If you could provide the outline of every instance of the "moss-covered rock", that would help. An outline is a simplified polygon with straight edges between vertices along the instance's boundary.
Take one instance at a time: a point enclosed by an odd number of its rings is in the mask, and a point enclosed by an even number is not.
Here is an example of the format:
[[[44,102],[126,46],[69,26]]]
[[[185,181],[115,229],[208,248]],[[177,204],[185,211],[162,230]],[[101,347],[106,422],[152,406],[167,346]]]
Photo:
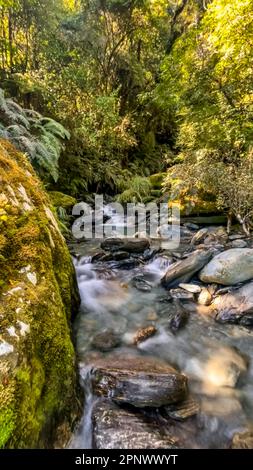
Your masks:
[[[73,424],[77,410],[77,383],[74,348],[71,339],[71,317],[78,308],[78,297],[74,271],[69,253],[50,205],[50,201],[27,159],[6,141],[0,141],[0,332],[0,447],[44,447],[51,446],[54,432],[58,424],[64,426]]]

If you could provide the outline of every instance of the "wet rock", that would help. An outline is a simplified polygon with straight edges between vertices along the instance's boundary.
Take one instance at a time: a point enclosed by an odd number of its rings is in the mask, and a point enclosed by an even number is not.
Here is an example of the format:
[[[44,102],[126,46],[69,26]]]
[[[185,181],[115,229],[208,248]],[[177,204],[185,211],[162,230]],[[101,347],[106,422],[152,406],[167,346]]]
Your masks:
[[[112,330],[106,330],[98,334],[93,338],[91,343],[92,347],[100,351],[105,352],[109,351],[119,345],[121,341],[119,335],[117,334]]]
[[[233,449],[253,449],[253,432],[251,431],[247,431],[243,433],[238,433],[234,434],[231,445],[232,450]]]
[[[152,288],[152,285],[147,281],[143,278],[141,277],[137,277],[133,279],[132,280],[132,285],[138,290],[144,292],[151,292]]]
[[[153,326],[148,326],[150,327],[142,328],[141,328],[135,333],[133,341],[137,346],[138,344],[155,335],[157,331],[157,328]]]
[[[198,414],[200,410],[200,405],[194,398],[190,397],[188,399],[180,403],[172,405],[167,406],[163,408],[165,415],[175,420],[179,421],[183,421],[189,418]]]
[[[220,295],[215,298],[213,302],[213,307],[216,311],[216,321],[223,323],[248,323],[247,326],[251,326],[251,320],[253,313],[253,281],[235,290],[231,291],[224,295]]]
[[[177,440],[162,430],[155,420],[139,412],[119,407],[113,403],[101,401],[94,406],[92,419],[93,423],[93,440],[95,449],[168,449],[175,448]]]
[[[248,246],[246,241],[244,240],[238,239],[234,239],[236,240],[233,240],[231,244],[233,248],[246,248]]]
[[[113,260],[114,258],[112,254],[111,253],[107,253],[103,255],[99,260],[101,262],[108,262]]]
[[[201,292],[198,297],[198,302],[200,305],[209,306],[211,304],[212,300],[212,296],[211,294],[207,288],[203,288],[201,291]]]
[[[247,359],[237,349],[228,347],[219,347],[217,343],[217,351],[211,353],[203,350],[202,356],[197,358],[198,357],[191,358],[187,363],[185,369],[187,374],[193,378],[202,381],[202,391],[208,395],[217,396],[217,390],[223,387],[235,388],[240,378],[246,375],[248,364]]]
[[[201,287],[199,285],[193,284],[189,284],[181,283],[180,282],[179,287],[187,291],[188,292],[195,293],[193,294],[200,293],[201,291]]]
[[[94,392],[98,395],[109,397],[114,401],[121,404],[127,403],[140,408],[145,407],[158,407],[177,402],[184,399],[187,393],[187,378],[182,374],[166,363],[150,357],[133,357],[120,356],[116,357],[110,357],[93,363],[93,375],[92,380]]]
[[[142,260],[146,262],[151,260],[161,253],[162,250],[160,248],[158,249],[151,249],[152,248],[145,250],[145,251],[142,256]]]
[[[173,299],[189,300],[193,300],[194,298],[194,294],[185,290],[180,288],[175,288],[177,289],[172,289],[170,290],[170,294]]]
[[[236,350],[232,348],[224,348],[219,348],[219,351],[211,357],[205,366],[204,371],[207,377],[206,380],[211,385],[215,387],[229,387],[234,388],[237,384],[239,379],[246,373],[248,365],[245,358]]]
[[[156,321],[158,320],[158,316],[156,312],[154,311],[152,311],[148,313],[147,318],[148,321]]]
[[[233,248],[217,255],[204,267],[199,276],[202,282],[209,283],[215,283],[225,285],[233,285],[253,278],[253,249],[241,248]]]
[[[204,228],[202,229],[201,229],[193,236],[191,241],[191,245],[195,245],[203,241],[208,234],[208,228]]]
[[[128,252],[124,251],[121,251],[117,252],[113,254],[113,258],[115,261],[119,261],[123,260],[128,259],[130,255],[129,254]]]
[[[189,318],[189,313],[182,305],[179,301],[174,301],[172,307],[174,307],[170,310],[169,315],[169,327],[172,332],[175,333],[180,329],[185,326]]]
[[[211,244],[220,243],[225,244],[228,238],[228,236],[226,230],[222,227],[207,227],[209,228],[204,228],[198,231],[193,237],[191,241],[191,245],[195,245],[201,243],[203,243],[207,245]]]
[[[139,266],[140,262],[141,262],[139,259],[135,258],[130,258],[128,259],[127,259],[119,261],[114,261],[110,262],[110,268],[113,269],[126,270],[130,270],[138,266]]]
[[[124,251],[130,253],[142,253],[150,247],[150,243],[149,240],[145,239],[136,239],[138,238],[128,239],[111,238],[104,240],[101,244],[101,248],[106,251],[116,252],[117,251]]]
[[[106,253],[103,251],[101,251],[92,256],[91,261],[91,263],[95,263],[101,260],[102,257],[103,259],[103,255],[104,257]]]
[[[210,250],[206,251],[202,250],[197,250],[185,259],[179,261],[171,265],[165,275],[161,281],[162,285],[167,288],[177,287],[181,283],[187,283],[192,277],[196,273],[211,259],[212,255],[212,251]]]

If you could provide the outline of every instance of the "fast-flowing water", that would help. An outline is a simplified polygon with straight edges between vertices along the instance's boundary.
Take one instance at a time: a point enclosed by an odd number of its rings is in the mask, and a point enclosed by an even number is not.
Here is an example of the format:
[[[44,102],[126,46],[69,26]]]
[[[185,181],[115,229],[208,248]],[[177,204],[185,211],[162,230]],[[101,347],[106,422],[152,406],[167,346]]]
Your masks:
[[[89,374],[89,364],[90,358],[105,356],[109,353],[98,351],[94,343],[94,339],[98,333],[111,330],[119,337],[119,343],[113,350],[114,356],[128,354],[136,356],[145,355],[156,357],[176,366],[189,378],[190,391],[200,404],[200,409],[193,428],[189,428],[184,424],[187,433],[186,446],[193,448],[226,448],[234,434],[253,427],[253,336],[249,329],[239,326],[218,324],[214,320],[209,307],[199,306],[191,301],[184,301],[184,308],[190,312],[188,324],[174,335],[168,328],[168,310],[172,307],[163,300],[168,293],[160,285],[160,280],[171,262],[171,258],[168,253],[157,254],[149,261],[144,261],[137,267],[129,270],[117,269],[115,263],[109,262],[91,263],[91,256],[99,250],[99,244],[94,241],[79,244],[74,247],[75,255],[74,260],[82,303],[75,325],[80,376],[85,390],[85,401],[83,418],[71,441],[70,447],[87,449],[92,447],[92,411],[95,399],[90,387]],[[156,334],[138,345],[133,344],[134,335],[140,328],[154,325],[157,330]],[[135,287],[131,281],[136,276],[146,280],[152,287],[150,291],[142,292]],[[236,387],[232,385],[237,369],[244,372]]]

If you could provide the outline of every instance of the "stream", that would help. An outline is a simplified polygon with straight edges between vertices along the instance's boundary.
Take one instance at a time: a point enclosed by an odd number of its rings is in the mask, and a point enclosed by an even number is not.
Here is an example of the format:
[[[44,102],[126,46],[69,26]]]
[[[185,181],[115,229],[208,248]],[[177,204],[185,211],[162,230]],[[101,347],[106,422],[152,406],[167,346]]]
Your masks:
[[[157,240],[143,254],[133,255],[127,260],[100,260],[96,254],[101,251],[99,239],[72,244],[71,249],[77,275],[81,299],[81,307],[74,326],[81,383],[86,393],[82,419],[68,446],[75,449],[110,448],[193,448],[229,448],[234,434],[252,430],[253,420],[253,349],[252,332],[243,326],[217,323],[214,319],[210,307],[199,305],[191,299],[179,301],[189,316],[187,323],[175,333],[168,326],[169,310],[177,308],[177,304],[168,300],[168,290],[161,287],[160,280],[173,261],[173,255],[179,257],[187,248],[189,241],[186,237],[175,255],[161,248]],[[187,376],[190,399],[182,416],[175,413],[176,408],[157,407],[141,408],[113,403],[112,396],[102,397],[94,392],[92,382],[93,362],[114,357],[120,361],[124,358],[139,361],[151,358],[168,363]],[[149,327],[152,334],[142,341],[137,340],[138,332]]]

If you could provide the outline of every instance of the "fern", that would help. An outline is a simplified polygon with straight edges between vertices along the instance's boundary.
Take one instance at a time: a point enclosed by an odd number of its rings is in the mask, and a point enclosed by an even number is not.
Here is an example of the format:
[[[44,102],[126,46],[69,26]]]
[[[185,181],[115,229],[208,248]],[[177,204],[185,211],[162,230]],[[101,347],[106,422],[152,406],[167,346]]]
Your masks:
[[[24,109],[12,100],[4,97],[4,91],[0,88],[0,137],[9,140],[18,148],[27,155],[35,169],[42,177],[46,179],[50,176],[56,182],[58,178],[58,163],[63,145],[63,141],[70,138],[70,134],[63,126],[52,119],[43,117],[37,112],[33,110]]]

